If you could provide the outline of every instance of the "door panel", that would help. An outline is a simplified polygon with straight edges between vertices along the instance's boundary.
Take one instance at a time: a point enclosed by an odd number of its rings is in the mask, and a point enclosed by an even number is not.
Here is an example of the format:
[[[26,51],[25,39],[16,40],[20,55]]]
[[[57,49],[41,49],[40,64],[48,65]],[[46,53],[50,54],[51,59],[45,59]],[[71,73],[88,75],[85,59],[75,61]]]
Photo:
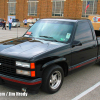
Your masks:
[[[93,36],[92,33],[88,20],[79,22],[78,23],[74,39],[74,41],[79,41],[83,44],[82,45],[73,47],[74,48],[71,48],[72,55],[70,56],[72,57],[71,60],[72,58],[71,65],[72,66],[74,66],[75,65],[91,59],[95,57],[97,57],[97,41],[95,40],[93,40]]]
[[[76,46],[71,49],[72,53],[72,57],[71,60],[72,58],[71,66],[81,63],[87,60],[91,59],[95,57],[97,57],[97,52],[96,41],[89,41],[91,42],[84,43],[80,46]]]

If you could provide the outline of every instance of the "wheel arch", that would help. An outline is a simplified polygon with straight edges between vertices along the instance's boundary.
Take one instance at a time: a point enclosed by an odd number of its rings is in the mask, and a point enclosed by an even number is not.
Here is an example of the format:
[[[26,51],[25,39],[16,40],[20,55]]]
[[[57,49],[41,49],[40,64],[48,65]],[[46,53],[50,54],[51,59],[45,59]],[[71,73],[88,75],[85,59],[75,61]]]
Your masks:
[[[64,76],[67,76],[68,74],[68,64],[66,62],[62,61],[62,62],[55,63],[60,66],[61,66],[64,72]]]
[[[67,76],[68,74],[68,63],[66,63],[66,58],[59,58],[54,60],[53,60],[46,63],[42,66],[43,71],[44,70],[49,67],[53,65],[59,65],[61,68],[62,66],[62,68],[64,72],[64,76]]]

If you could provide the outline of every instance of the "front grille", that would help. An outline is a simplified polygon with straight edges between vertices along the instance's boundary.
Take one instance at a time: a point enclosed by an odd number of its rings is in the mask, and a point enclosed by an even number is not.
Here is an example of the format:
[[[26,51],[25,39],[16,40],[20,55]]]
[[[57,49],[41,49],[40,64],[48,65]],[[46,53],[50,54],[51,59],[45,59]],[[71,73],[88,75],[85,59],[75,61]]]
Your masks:
[[[1,74],[10,75],[15,75],[16,71],[16,69],[14,68],[2,65],[0,67],[0,72]]]
[[[1,62],[0,69],[0,73],[2,74],[9,75],[7,74],[11,75],[15,75],[16,71],[15,66],[14,68],[15,64],[15,60],[14,59],[2,56],[0,56],[0,64]]]
[[[0,56],[0,64],[1,62],[0,69],[0,74],[2,74],[14,77],[24,79],[22,78],[29,80],[30,79],[34,79],[32,78],[31,77],[18,74],[16,74],[16,69],[15,62],[16,60],[15,59],[2,56]]]
[[[15,66],[15,62],[14,59],[13,59],[6,57],[0,56],[0,63],[1,63],[9,65]]]

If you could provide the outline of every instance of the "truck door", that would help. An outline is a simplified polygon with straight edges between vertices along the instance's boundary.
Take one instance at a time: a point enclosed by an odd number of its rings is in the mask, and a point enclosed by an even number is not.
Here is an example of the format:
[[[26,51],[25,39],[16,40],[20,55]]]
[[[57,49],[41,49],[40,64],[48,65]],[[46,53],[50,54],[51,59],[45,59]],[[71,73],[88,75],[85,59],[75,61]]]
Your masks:
[[[72,62],[71,60],[71,65],[70,70],[73,70],[74,69],[93,62],[96,60],[97,54],[97,41],[93,39],[93,35],[88,21],[84,21],[82,22],[78,22],[78,25],[75,33],[74,40],[72,44],[72,45],[74,44],[74,45],[71,49],[72,54],[71,56]],[[74,43],[76,43],[76,45],[75,45]]]

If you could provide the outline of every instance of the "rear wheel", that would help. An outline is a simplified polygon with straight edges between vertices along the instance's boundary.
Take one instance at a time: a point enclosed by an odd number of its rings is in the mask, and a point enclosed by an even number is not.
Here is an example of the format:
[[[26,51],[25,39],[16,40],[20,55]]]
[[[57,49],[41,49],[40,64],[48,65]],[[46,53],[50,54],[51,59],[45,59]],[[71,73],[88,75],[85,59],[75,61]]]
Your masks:
[[[42,86],[42,90],[46,92],[51,94],[54,93],[58,91],[62,85],[64,76],[63,69],[58,65],[54,65],[46,69],[43,73],[44,73],[43,76]]]

